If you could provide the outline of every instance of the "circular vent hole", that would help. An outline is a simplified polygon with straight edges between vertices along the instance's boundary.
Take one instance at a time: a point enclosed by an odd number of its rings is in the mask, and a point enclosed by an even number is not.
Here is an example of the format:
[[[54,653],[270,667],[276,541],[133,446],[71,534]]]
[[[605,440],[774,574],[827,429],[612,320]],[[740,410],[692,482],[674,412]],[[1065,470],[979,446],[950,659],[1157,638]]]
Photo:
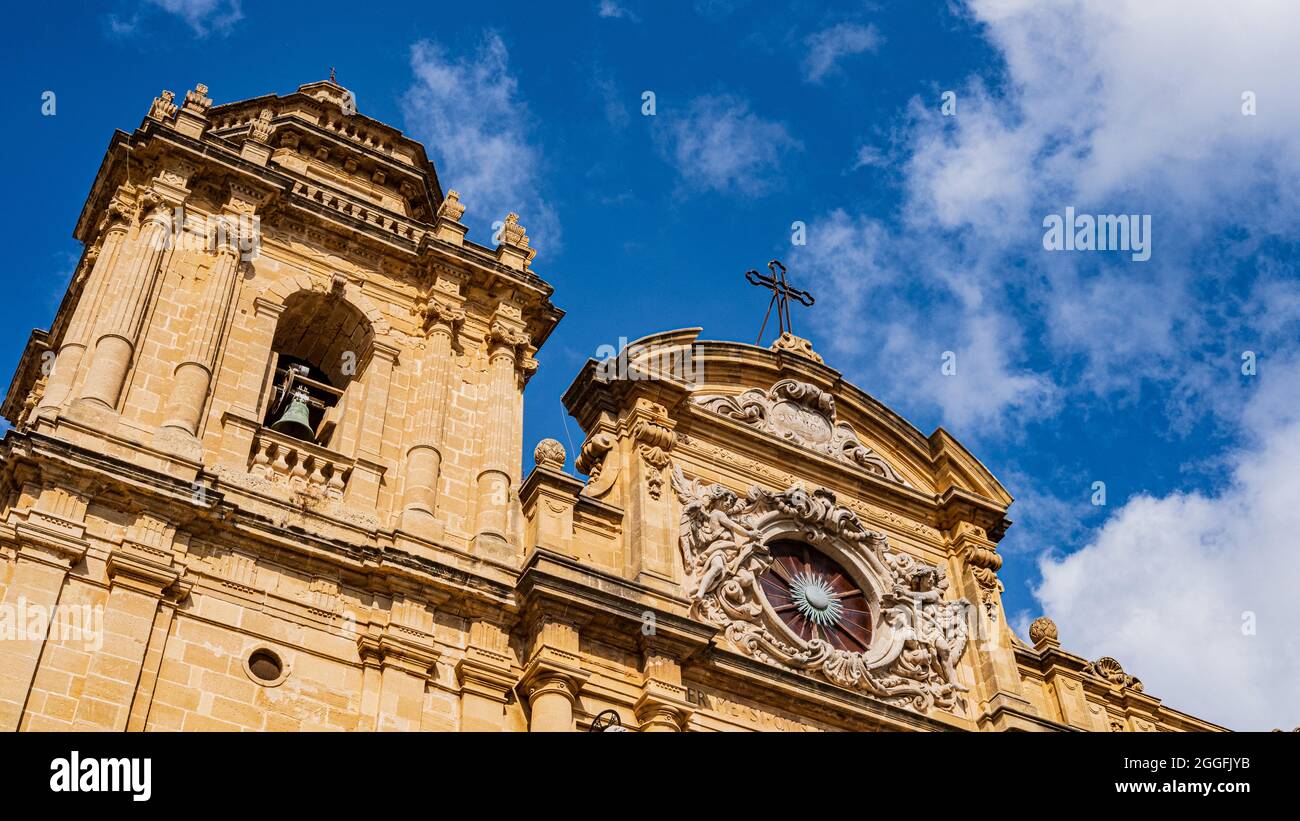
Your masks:
[[[250,655],[248,663],[250,671],[259,679],[265,681],[275,681],[281,677],[283,666],[281,660],[269,650],[259,649]]]

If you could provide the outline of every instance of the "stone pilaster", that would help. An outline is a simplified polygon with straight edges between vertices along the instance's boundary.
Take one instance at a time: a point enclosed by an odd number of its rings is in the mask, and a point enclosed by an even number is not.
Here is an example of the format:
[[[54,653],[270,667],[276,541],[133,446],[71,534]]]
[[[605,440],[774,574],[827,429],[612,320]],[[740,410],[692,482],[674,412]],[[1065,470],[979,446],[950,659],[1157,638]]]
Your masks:
[[[502,627],[488,620],[476,619],[470,625],[469,640],[465,655],[458,663],[456,669],[457,679],[461,689],[461,730],[467,732],[500,732],[505,730],[505,707],[509,702],[516,681],[513,672],[513,660],[509,648],[508,635]]]
[[[526,548],[539,547],[576,558],[581,557],[575,545],[574,526],[574,510],[584,486],[581,481],[563,472],[563,467],[566,455],[562,446],[555,440],[547,439],[539,443],[534,452],[535,468],[521,487],[521,498],[526,522]]]
[[[42,610],[46,617],[56,612],[70,569],[81,562],[86,555],[85,520],[88,497],[60,488],[28,488],[36,500],[29,511],[14,511],[3,527],[17,543],[14,567],[0,602],[11,613],[24,612],[23,620],[34,610]],[[0,733],[18,730],[40,657],[47,642],[47,635],[22,635],[11,641],[0,641]]]
[[[423,620],[423,629],[413,627],[410,621],[397,618],[401,608],[428,617],[429,613],[420,603],[399,600],[394,602],[394,614],[389,623],[380,627],[374,626],[358,637],[358,650],[363,666],[363,686],[362,707],[368,729],[382,731],[413,731],[422,729],[425,690],[434,679],[439,652],[427,630],[432,628],[431,617]]]
[[[240,236],[239,218],[250,218],[256,209],[258,193],[236,185],[221,217],[215,239],[215,259],[191,327],[184,357],[175,370],[173,383],[167,407],[168,413],[162,427],[173,429],[189,437],[197,436],[199,420],[211,386],[214,368],[236,296],[242,246],[256,241],[255,237]]]
[[[673,546],[676,538],[676,523],[672,517],[672,492],[669,486],[670,454],[675,441],[674,424],[661,404],[646,398],[639,398],[620,423],[626,453],[624,464],[629,466],[628,493],[626,502],[625,537],[626,546],[624,567],[627,578],[644,583],[671,584],[673,579]]]
[[[414,535],[436,539],[439,529],[436,525],[437,488],[441,470],[444,429],[454,363],[452,344],[457,329],[465,316],[463,312],[432,300],[427,310],[429,330],[425,352],[420,362],[414,412],[405,464],[401,529]]]
[[[996,574],[1002,563],[994,542],[988,538],[983,529],[969,522],[960,521],[948,533],[949,553],[957,564],[962,596],[974,603],[970,617],[972,632],[969,643],[978,696],[986,714],[991,714],[1003,709],[1029,713],[1034,711],[1023,694],[1009,627],[1000,600],[1002,585]]]
[[[364,377],[364,400],[355,412],[360,417],[352,421],[358,428],[357,461],[348,484],[347,500],[371,511],[376,509],[383,472],[382,447],[387,418],[392,376],[400,350],[389,344],[376,339],[372,344],[372,353]],[[347,413],[355,413],[350,406]]]
[[[499,318],[491,324],[488,336],[488,370],[485,425],[479,472],[477,478],[475,533],[477,540],[488,539],[504,541],[507,537],[511,483],[512,448],[515,436],[515,410],[519,400],[517,366],[529,342],[528,334]]]
[[[530,710],[529,732],[569,732],[575,729],[575,707],[580,691],[591,675],[582,669],[579,651],[579,629],[577,624],[558,613],[544,612],[539,615],[534,630],[533,651],[520,682],[520,690],[528,702]]]
[[[643,732],[684,732],[694,709],[687,697],[687,690],[682,684],[680,664],[678,660],[649,645],[644,652],[643,674],[644,680],[639,697],[633,708]]]
[[[159,176],[153,187],[142,194],[139,203],[145,216],[134,240],[127,243],[118,255],[120,262],[112,273],[113,280],[102,306],[94,333],[95,341],[89,368],[80,392],[80,398],[115,411],[149,308],[165,255],[169,249],[175,210],[181,205],[188,190],[183,185],[189,174],[173,169]]]
[[[134,705],[148,700],[140,698],[139,685],[151,688],[156,680],[156,671],[151,675],[144,674],[147,652],[157,630],[159,617],[169,622],[172,608],[162,608],[163,601],[174,602],[187,597],[191,585],[183,578],[184,569],[173,562],[171,551],[175,530],[167,524],[145,513],[129,531],[127,538],[109,557],[106,567],[111,590],[104,608],[102,649],[91,656],[83,691],[96,693],[96,698],[81,698],[73,718],[72,729],[121,732],[127,729]]]
[[[43,409],[60,407],[66,401],[85,356],[95,321],[111,279],[111,273],[117,267],[119,252],[129,233],[131,207],[120,191],[111,201],[105,215],[101,243],[88,256],[89,272],[57,353],[53,368],[39,407]]]

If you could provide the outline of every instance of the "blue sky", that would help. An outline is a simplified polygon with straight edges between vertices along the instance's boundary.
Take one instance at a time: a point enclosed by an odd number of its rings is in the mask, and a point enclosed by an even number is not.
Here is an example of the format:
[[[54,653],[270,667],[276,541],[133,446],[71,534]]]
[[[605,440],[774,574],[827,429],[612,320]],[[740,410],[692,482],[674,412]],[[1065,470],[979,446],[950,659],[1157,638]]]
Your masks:
[[[425,140],[445,186],[460,190],[473,240],[490,242],[490,223],[517,209],[539,252],[533,267],[554,284],[567,316],[548,343],[527,395],[525,443],[549,436],[569,444],[559,397],[581,363],[601,346],[664,329],[700,325],[704,337],[753,341],[767,303],[742,274],[776,256],[820,302],[793,319],[830,363],[927,433],[941,424],[964,442],[1018,498],[1003,547],[1006,609],[1016,627],[1045,610],[1058,621],[1065,646],[1087,656],[1114,655],[1169,704],[1240,728],[1300,725],[1291,693],[1300,670],[1295,599],[1300,570],[1291,549],[1300,526],[1300,290],[1293,262],[1298,209],[1300,102],[1293,90],[1300,14],[1287,3],[1059,2],[976,0],[894,3],[594,0],[552,9],[549,4],[261,3],[224,0],[116,0],[15,8],[0,76],[9,153],[7,219],[12,235],[0,365],[11,372],[30,328],[48,326],[80,250],[69,234],[114,128],[133,129],[163,87],[178,94],[204,81],[217,104],[296,87],[336,72],[363,112]],[[1082,213],[1150,215],[1152,259],[1140,263],[1119,252],[1046,252],[1042,221],[1070,206]],[[807,223],[807,246],[791,245],[793,221]],[[42,92],[56,92],[56,115],[41,116]],[[655,93],[655,116],[642,115],[643,91]],[[956,353],[956,374],[941,373],[944,351]],[[940,110],[945,91],[955,93],[955,115]],[[1092,505],[1096,482],[1105,482],[1106,505]],[[1244,352],[1255,353],[1256,373],[1242,374]]]

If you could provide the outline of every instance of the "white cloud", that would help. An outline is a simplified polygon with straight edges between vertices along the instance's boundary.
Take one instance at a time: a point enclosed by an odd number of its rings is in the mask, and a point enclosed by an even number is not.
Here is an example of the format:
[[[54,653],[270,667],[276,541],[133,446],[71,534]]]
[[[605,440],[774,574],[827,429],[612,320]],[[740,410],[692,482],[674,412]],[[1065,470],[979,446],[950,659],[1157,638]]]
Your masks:
[[[807,50],[803,67],[805,79],[810,82],[819,83],[828,75],[838,70],[838,62],[844,57],[877,50],[884,40],[874,25],[843,22],[809,35],[803,40]]]
[[[615,0],[600,0],[597,6],[597,15],[603,18],[614,19],[623,19],[633,22],[640,22],[639,16]]]
[[[1300,106],[1293,106],[1286,79],[1300,73],[1300,53],[1291,47],[1288,33],[1300,26],[1300,5],[1260,0],[1228,7],[1157,0],[1045,3],[1028,0],[967,0],[966,11],[1006,64],[995,87],[975,78],[958,87],[957,116],[943,117],[938,92],[911,101],[906,127],[894,133],[890,153],[903,176],[904,206],[887,231],[894,252],[880,257],[880,266],[910,271],[912,301],[873,319],[896,323],[919,312],[928,325],[947,323],[977,351],[983,328],[1014,329],[995,343],[1004,350],[979,357],[992,389],[978,412],[962,412],[951,403],[967,398],[948,385],[949,400],[927,381],[901,385],[869,351],[856,362],[841,363],[870,385],[893,381],[901,398],[939,404],[974,426],[967,434],[1001,430],[1002,418],[1031,406],[1042,411],[1064,406],[1035,399],[1041,384],[1023,370],[1036,354],[1052,360],[1056,392],[1073,404],[1138,402],[1153,383],[1167,390],[1171,430],[1185,431],[1206,413],[1228,420],[1241,408],[1232,361],[1247,343],[1280,355],[1294,349],[1300,301],[1286,285],[1273,285],[1268,295],[1241,270],[1250,266],[1272,281],[1296,277],[1289,258],[1265,268],[1259,249],[1270,237],[1286,239],[1300,229]],[[1154,237],[1151,262],[1134,263],[1118,255],[1046,252],[1041,247],[1042,218],[1072,204],[1082,213],[1151,213]],[[851,301],[836,301],[814,312],[814,322],[844,330],[852,325]],[[936,314],[922,311],[948,281],[968,293]],[[1256,94],[1258,116],[1242,116],[1244,91]],[[868,148],[857,165],[877,163],[881,155]],[[920,330],[894,330],[897,338],[912,340]],[[928,346],[915,352],[929,366]]]
[[[861,145],[856,153],[852,170],[856,170],[864,167],[879,167],[883,168],[888,166],[888,159],[884,153],[876,147],[868,145]]]
[[[411,47],[411,62],[415,80],[403,98],[403,110],[408,132],[424,143],[435,160],[443,187],[456,189],[462,196],[469,218],[485,229],[493,221],[503,220],[508,212],[517,212],[533,243],[542,253],[558,250],[561,241],[559,219],[553,207],[541,196],[541,151],[532,141],[529,112],[519,93],[517,79],[510,71],[507,47],[496,33],[488,33],[475,51],[459,50],[453,56],[438,43],[424,39]],[[479,242],[490,244],[490,235],[476,237]]]
[[[789,152],[802,149],[802,145],[791,136],[783,124],[766,120],[751,111],[746,100],[730,95],[706,95],[694,99],[682,114],[664,111],[661,105],[658,119],[667,131],[657,133],[660,149],[675,166],[685,187],[758,195],[770,190],[778,176],[782,157]]]
[[[1016,358],[1021,346],[1021,330],[998,308],[996,291],[965,276],[951,251],[910,233],[894,234],[881,221],[837,210],[809,224],[806,245],[792,250],[793,271],[810,272],[795,282],[814,291],[819,306],[809,315],[818,331],[814,340],[833,365],[853,371],[857,382],[889,402],[894,396],[935,410],[959,438],[972,431],[1012,434],[1010,410],[1023,419],[1051,412],[1057,400],[1051,380],[1024,367]],[[955,373],[944,373],[945,352],[954,355]]]
[[[179,17],[199,36],[205,36],[212,32],[227,33],[243,16],[240,0],[149,0],[149,2],[167,12]],[[124,33],[134,29],[134,20],[127,25],[114,20],[111,24],[115,33]],[[123,25],[127,26],[126,30],[121,29]]]
[[[1295,543],[1300,524],[1300,359],[1260,371],[1261,384],[1242,417],[1249,444],[1231,456],[1227,485],[1217,493],[1175,493],[1163,497],[1139,496],[1124,504],[1086,547],[1067,557],[1048,556],[1040,563],[1043,579],[1035,594],[1061,630],[1062,645],[1089,658],[1112,655],[1168,705],[1240,730],[1300,727],[1300,707],[1293,696],[1300,677],[1300,641],[1294,603],[1300,579]],[[1252,616],[1257,634],[1243,635],[1243,626]]]

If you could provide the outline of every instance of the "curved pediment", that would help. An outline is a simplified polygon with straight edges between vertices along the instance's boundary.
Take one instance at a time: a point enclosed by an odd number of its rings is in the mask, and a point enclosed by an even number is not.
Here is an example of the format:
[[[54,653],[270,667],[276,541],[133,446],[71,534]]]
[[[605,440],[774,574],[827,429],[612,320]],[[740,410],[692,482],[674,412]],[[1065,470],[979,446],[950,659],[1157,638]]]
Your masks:
[[[881,478],[907,486],[911,486],[885,459],[861,441],[848,423],[837,419],[834,396],[812,384],[788,378],[777,382],[768,389],[750,389],[737,395],[707,394],[692,397],[692,403],[709,411],[753,427],[761,432],[832,458]]]
[[[787,475],[798,449],[819,456],[790,476],[835,486],[850,494],[853,476],[876,481],[899,492],[889,495],[913,517],[922,516],[927,499],[938,510],[933,521],[942,530],[961,517],[970,518],[997,540],[1006,527],[1005,512],[1012,499],[994,476],[942,427],[928,436],[824,362],[801,339],[782,338],[768,348],[737,342],[699,340],[699,328],[683,328],[650,335],[626,344],[606,358],[589,361],[565,395],[564,402],[591,438],[615,434],[614,411],[641,395],[664,407],[680,426],[675,430],[679,443],[709,450],[711,457],[734,466],[744,464],[749,479]],[[844,475],[837,480],[824,469],[839,464]],[[785,455],[763,446],[764,442],[778,443]]]

